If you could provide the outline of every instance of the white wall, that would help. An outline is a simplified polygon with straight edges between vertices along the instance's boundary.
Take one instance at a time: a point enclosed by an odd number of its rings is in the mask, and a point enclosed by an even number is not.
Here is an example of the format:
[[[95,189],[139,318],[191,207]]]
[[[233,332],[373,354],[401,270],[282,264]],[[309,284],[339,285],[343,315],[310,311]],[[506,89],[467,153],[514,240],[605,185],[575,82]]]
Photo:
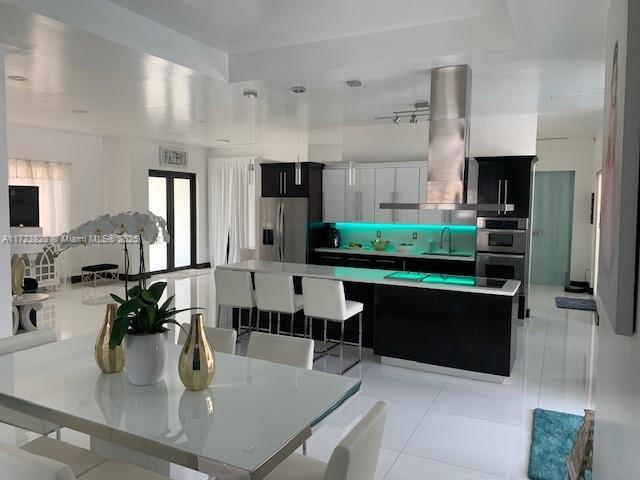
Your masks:
[[[403,123],[397,125],[388,122],[377,125],[345,127],[342,132],[342,161],[364,162],[425,161],[427,157],[429,129],[428,123],[409,124]],[[534,155],[536,151],[537,115],[501,115],[503,116],[475,117],[470,118],[469,142],[469,151],[472,156]],[[339,138],[333,141],[332,148],[327,150],[325,155],[328,161],[335,161]],[[325,162],[322,155],[314,155],[313,161]],[[322,152],[315,144],[315,151]],[[315,140],[314,134],[311,139]]]
[[[8,178],[7,133],[5,89],[4,50],[0,46],[0,238],[9,234]],[[0,337],[12,336],[11,295],[10,268],[10,246],[0,241],[0,312],[4,312],[0,317]]]
[[[592,255],[593,227],[590,223],[590,209],[591,195],[593,191],[594,175],[593,171],[594,143],[593,139],[569,139],[565,140],[551,140],[539,141],[537,145],[537,155],[539,160],[536,166],[536,171],[575,171],[575,177],[572,234],[571,257],[571,281],[590,281],[592,268]]]
[[[70,229],[103,213],[105,208],[104,200],[103,159],[103,142],[101,137],[12,124],[8,126],[8,155],[14,157],[55,162],[70,163],[69,171],[70,207]],[[66,268],[67,273],[73,275],[79,274],[81,265],[94,263],[95,258],[100,256],[99,246],[71,248],[60,257],[62,268]]]
[[[159,150],[160,146],[187,150],[188,162],[188,168],[179,171],[196,173],[197,250],[196,259],[198,263],[208,262],[208,239],[207,226],[208,222],[207,203],[207,149],[202,147],[196,147],[159,142],[155,140],[136,137],[109,137],[105,142],[105,169],[116,173],[112,181],[114,187],[106,189],[106,204],[112,213],[125,210],[142,211],[148,211],[148,175],[150,169],[163,170],[171,170],[159,166]],[[137,256],[132,255],[130,273],[135,273],[138,268]],[[116,263],[122,264],[121,252],[114,259]],[[118,185],[119,180],[124,182]],[[148,247],[146,251],[148,256]]]

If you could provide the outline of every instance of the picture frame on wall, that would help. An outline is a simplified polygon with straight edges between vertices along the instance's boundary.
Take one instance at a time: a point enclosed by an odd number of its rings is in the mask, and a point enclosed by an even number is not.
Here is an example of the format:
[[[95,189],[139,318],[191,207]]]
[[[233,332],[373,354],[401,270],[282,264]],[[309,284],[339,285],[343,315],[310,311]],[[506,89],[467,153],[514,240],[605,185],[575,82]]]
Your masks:
[[[187,168],[187,151],[174,149],[165,147],[160,147],[159,152],[159,163],[161,167],[174,168]]]
[[[640,51],[640,32],[634,27],[640,19],[640,6],[638,2],[627,0],[612,0],[607,23],[605,87],[605,103],[603,125],[603,151],[602,190],[600,216],[600,239],[597,298],[599,313],[605,313],[616,334],[630,336],[635,333],[636,325],[638,290],[638,224],[638,199],[640,168],[640,93],[637,87],[640,82],[640,71],[638,59],[633,57]]]

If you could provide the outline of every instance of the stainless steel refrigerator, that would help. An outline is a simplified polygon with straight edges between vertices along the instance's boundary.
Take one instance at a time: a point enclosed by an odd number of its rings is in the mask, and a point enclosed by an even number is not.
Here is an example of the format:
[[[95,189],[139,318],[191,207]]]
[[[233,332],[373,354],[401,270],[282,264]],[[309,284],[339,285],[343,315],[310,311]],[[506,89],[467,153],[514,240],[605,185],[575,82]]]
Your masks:
[[[262,197],[260,201],[260,231],[259,238],[260,242],[259,255],[260,260],[299,263],[307,263],[307,253],[309,222],[309,200],[305,198],[284,198],[276,197],[266,198]]]

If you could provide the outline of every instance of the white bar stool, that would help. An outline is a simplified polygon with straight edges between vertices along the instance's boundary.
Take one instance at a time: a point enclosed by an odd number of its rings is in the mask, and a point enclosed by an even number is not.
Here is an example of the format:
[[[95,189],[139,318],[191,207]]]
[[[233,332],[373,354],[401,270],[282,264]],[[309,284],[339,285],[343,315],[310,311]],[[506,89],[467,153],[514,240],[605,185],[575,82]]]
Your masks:
[[[216,293],[216,301],[218,316],[218,320],[220,317],[220,311],[222,306],[239,309],[238,326],[238,334],[242,336],[242,312],[247,309],[249,313],[248,324],[244,333],[251,331],[252,327],[252,312],[254,307],[256,307],[256,300],[250,273],[228,270],[222,270],[216,269],[214,273]]]
[[[291,316],[290,334],[293,335],[294,331],[294,321],[295,313],[303,309],[302,295],[295,294],[292,275],[277,273],[262,273],[256,272],[254,276],[256,293],[256,301],[258,313],[257,318],[256,330],[260,332],[259,326],[260,312],[265,312],[269,313],[269,328],[268,332],[272,334],[272,314],[277,313],[277,328],[276,333],[280,334],[280,326],[281,314],[284,313]]]
[[[334,342],[333,348],[340,345],[340,352],[339,357],[340,361],[339,368],[340,374],[343,374],[361,361],[362,357],[362,320],[363,304],[355,301],[346,300],[342,281],[303,277],[302,281],[305,322],[305,335],[307,330],[307,321],[310,327],[310,336],[313,337],[313,318],[324,320],[324,334],[323,338],[325,347],[324,356],[328,356],[329,352],[327,336],[327,322],[332,322],[340,324],[340,342]],[[344,342],[344,326],[346,321],[356,316],[358,315],[358,343]],[[344,344],[358,346],[358,359],[343,370]]]

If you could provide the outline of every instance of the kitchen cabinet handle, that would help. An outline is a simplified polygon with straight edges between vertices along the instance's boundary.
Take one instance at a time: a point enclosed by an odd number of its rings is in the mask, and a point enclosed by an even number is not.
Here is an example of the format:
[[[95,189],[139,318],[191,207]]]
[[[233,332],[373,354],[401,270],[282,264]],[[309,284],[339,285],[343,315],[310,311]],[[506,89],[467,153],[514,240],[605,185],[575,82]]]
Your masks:
[[[287,171],[283,172],[283,194],[286,195],[287,193]]]
[[[521,259],[525,258],[525,254],[516,254],[496,253],[477,253],[476,256],[478,258],[486,257],[495,258],[508,258]]]
[[[282,185],[283,173],[281,170],[279,173],[279,194],[282,195],[283,191]]]
[[[498,191],[497,202],[499,205],[502,201],[502,179],[499,179],[498,182]],[[502,212],[498,211],[498,216],[502,215]]]
[[[397,262],[394,260],[380,259],[376,259],[376,262],[381,263],[391,264],[395,264]]]
[[[350,256],[349,261],[358,262],[363,262],[370,263],[371,261],[370,259],[364,258],[357,258],[351,257]]]
[[[505,209],[504,213],[506,216],[506,208],[508,201],[507,202],[508,192],[508,182],[505,178],[504,181],[504,203]]]

